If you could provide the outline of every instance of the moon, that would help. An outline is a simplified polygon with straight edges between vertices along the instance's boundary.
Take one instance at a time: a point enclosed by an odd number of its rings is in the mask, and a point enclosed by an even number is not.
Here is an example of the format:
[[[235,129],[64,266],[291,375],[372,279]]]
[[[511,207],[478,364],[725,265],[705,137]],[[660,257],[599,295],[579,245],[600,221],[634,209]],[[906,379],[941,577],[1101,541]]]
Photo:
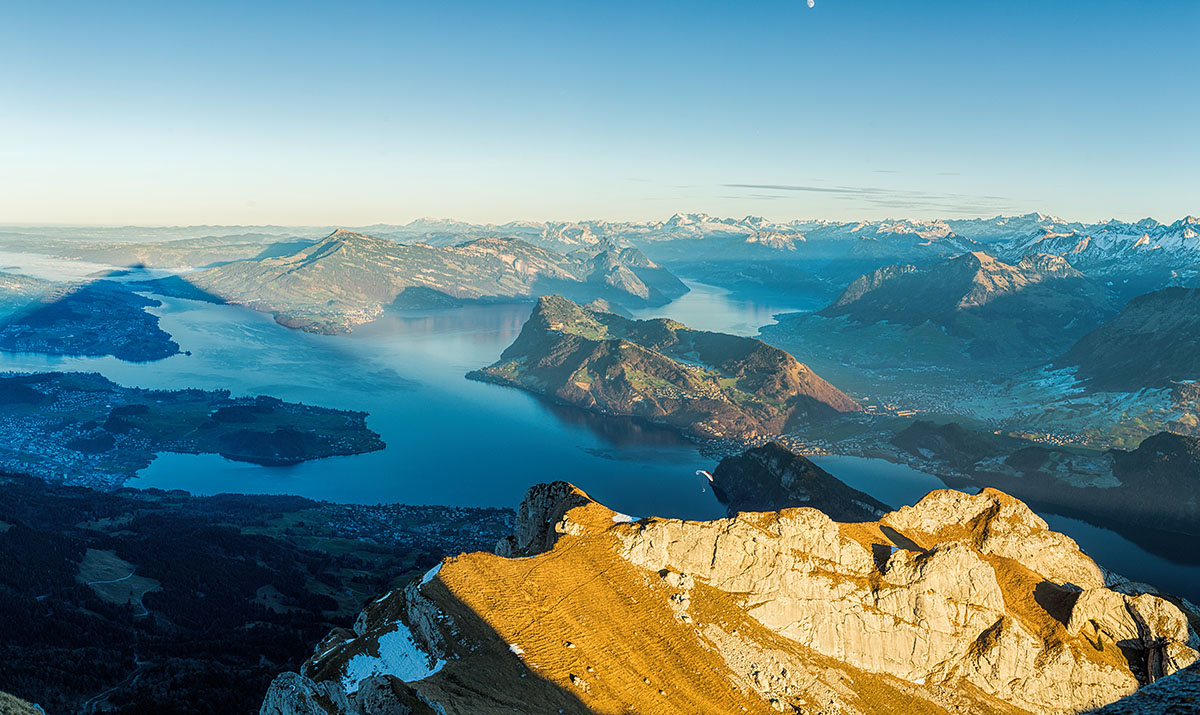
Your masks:
[[[807,0],[807,6],[812,9],[815,5],[815,0]]]

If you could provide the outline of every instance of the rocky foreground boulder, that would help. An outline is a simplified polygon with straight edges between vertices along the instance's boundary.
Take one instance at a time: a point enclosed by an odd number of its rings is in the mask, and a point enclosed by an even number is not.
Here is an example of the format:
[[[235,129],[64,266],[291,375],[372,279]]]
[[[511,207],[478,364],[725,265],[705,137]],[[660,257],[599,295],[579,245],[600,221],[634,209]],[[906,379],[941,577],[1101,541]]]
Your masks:
[[[1195,608],[1107,573],[1022,503],[994,489],[972,495],[944,489],[869,523],[839,523],[814,508],[795,508],[704,522],[651,518],[636,521],[596,503],[580,490],[561,482],[532,488],[520,510],[517,533],[491,553],[460,554],[367,606],[352,629],[331,633],[300,672],[279,676],[265,699],[261,715],[536,713],[1082,713],[1117,702],[1151,683],[1161,689],[1198,658]]]

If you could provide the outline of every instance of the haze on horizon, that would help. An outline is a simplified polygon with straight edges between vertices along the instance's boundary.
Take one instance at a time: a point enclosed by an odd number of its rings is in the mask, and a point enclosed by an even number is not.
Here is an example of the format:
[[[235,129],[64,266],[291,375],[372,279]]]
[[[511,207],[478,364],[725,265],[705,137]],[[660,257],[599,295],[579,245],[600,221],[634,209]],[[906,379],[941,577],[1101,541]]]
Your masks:
[[[1198,26],[1200,5],[1184,0],[1140,4],[1099,1],[969,3],[941,0],[917,3],[875,0],[771,0],[759,3],[454,3],[209,3],[13,4],[0,11],[0,223],[370,225],[433,216],[496,224],[511,220],[661,220],[678,211],[788,219],[954,218],[1040,211],[1078,220],[1157,218],[1166,222],[1196,212],[1200,59],[1177,29]]]

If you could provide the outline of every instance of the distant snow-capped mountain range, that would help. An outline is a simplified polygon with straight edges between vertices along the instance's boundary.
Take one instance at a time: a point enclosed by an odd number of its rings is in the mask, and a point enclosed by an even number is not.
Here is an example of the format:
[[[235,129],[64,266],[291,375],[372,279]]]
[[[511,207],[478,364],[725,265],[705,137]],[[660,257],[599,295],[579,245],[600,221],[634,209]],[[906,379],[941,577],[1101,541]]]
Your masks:
[[[1167,224],[1150,218],[1129,222],[1115,220],[1093,223],[1071,221],[1041,213],[968,219],[837,221],[812,219],[777,222],[760,217],[722,218],[702,213],[679,213],[659,221],[516,221],[499,224],[477,224],[447,219],[421,218],[406,224],[379,224],[357,227],[353,230],[405,244],[422,243],[444,247],[482,238],[517,238],[540,247],[566,253],[579,249],[637,247],[655,261],[671,264],[709,264],[748,261],[801,267],[805,271],[819,270],[825,279],[847,282],[861,273],[889,264],[924,264],[980,250],[1014,263],[1027,255],[1042,253],[1062,256],[1073,266],[1093,276],[1120,283],[1132,274],[1154,274],[1156,283],[1174,284],[1200,276],[1200,220],[1192,215]],[[0,232],[32,250],[51,239],[64,239],[63,245],[74,245],[74,241],[218,241],[235,236],[246,243],[271,240],[317,240],[335,227],[231,226],[192,226],[186,227],[134,228],[21,227]]]
[[[1012,243],[1016,247],[1032,247],[1040,237],[1054,235],[1071,235],[1124,244],[1126,237],[1144,237],[1166,248],[1195,247],[1200,220],[1190,216],[1170,224],[1164,224],[1149,218],[1134,222],[1110,221],[1088,224],[1039,213],[988,218],[919,220],[901,219],[850,222],[813,219],[773,222],[761,217],[721,218],[702,213],[678,213],[663,221],[623,222],[596,220],[564,222],[517,221],[501,224],[475,224],[453,220],[424,218],[402,225],[378,225],[362,227],[366,231],[398,237],[440,239],[502,234],[535,240],[582,244],[615,239],[652,241],[718,238],[739,238],[766,245],[776,243],[790,251],[798,243],[821,237],[867,237],[885,235],[912,234],[931,240],[943,239],[955,236],[982,244]]]
[[[1031,253],[1047,253],[1063,255],[1074,265],[1093,269],[1104,267],[1114,262],[1158,263],[1162,261],[1173,261],[1182,255],[1191,258],[1200,257],[1200,219],[1189,216],[1170,224],[1163,224],[1149,218],[1133,223],[1113,221],[1087,226],[1072,226],[1065,230],[1055,227],[1046,227],[1007,241],[1003,247],[1004,253],[1011,256],[1024,255]]]
[[[532,243],[563,250],[604,242],[641,246],[657,260],[704,260],[766,258],[818,258],[893,257],[899,261],[926,261],[980,249],[1012,261],[1038,252],[1063,256],[1075,267],[1101,273],[1130,270],[1133,263],[1157,270],[1170,266],[1185,268],[1200,262],[1200,219],[1190,216],[1168,224],[1149,218],[1133,222],[1113,220],[1096,223],[1076,222],[1041,213],[980,219],[888,220],[850,222],[821,220],[770,221],[761,217],[721,218],[702,213],[676,214],[665,220],[638,222],[583,221],[573,222],[517,222],[479,225],[447,220],[420,219],[402,226],[372,226],[362,230],[398,240],[451,243],[479,237],[499,235],[516,236]]]

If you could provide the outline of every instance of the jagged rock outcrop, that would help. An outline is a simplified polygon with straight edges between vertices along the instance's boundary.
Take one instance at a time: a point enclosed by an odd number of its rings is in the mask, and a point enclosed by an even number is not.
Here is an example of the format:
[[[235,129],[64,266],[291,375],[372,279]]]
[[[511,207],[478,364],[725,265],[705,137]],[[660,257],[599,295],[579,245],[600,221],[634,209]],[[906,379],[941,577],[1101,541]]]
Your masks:
[[[889,511],[890,507],[865,493],[851,488],[804,456],[793,452],[780,443],[772,442],[723,459],[713,473],[712,488],[719,501],[726,505],[730,516],[742,511],[775,511],[786,508],[806,506],[817,508],[838,521],[873,521]]]
[[[458,556],[368,606],[351,631],[331,634],[300,673],[280,676],[264,704],[263,715],[419,712],[422,705],[444,714],[512,712],[758,713],[1081,713],[1116,702],[1154,679],[1163,684],[1197,658],[1195,633],[1176,604],[1126,583],[1122,593],[1105,585],[1119,583],[1020,502],[994,489],[973,496],[945,489],[870,523],[839,523],[813,508],[795,508],[704,522],[652,518],[635,521],[601,506],[567,483],[533,487],[520,511],[518,533],[501,547],[517,559],[483,553]]]
[[[586,494],[564,481],[545,484],[539,484],[530,488],[518,508],[516,526],[513,534],[502,539],[496,546],[496,554],[506,557],[524,557],[538,554],[553,548],[558,536],[571,528],[570,522],[561,525],[557,521],[574,508],[587,505],[591,501]]]

